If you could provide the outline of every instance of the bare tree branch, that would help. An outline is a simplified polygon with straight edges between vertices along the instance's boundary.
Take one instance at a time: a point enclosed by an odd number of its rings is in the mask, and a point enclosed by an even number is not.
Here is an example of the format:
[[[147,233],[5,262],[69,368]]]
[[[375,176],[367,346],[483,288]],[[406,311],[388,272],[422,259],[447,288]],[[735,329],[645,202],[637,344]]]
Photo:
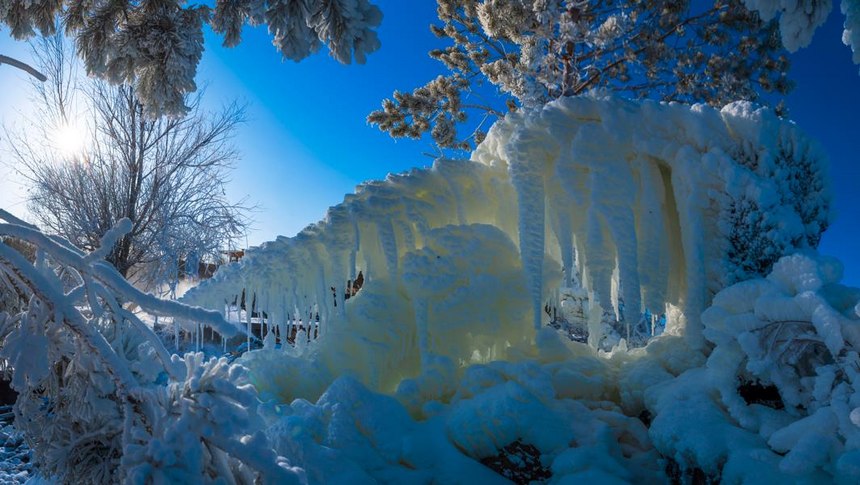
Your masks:
[[[0,55],[0,64],[7,64],[22,70],[26,72],[37,79],[43,82],[47,80],[46,76],[34,68],[27,64],[23,62],[10,57],[4,55]]]

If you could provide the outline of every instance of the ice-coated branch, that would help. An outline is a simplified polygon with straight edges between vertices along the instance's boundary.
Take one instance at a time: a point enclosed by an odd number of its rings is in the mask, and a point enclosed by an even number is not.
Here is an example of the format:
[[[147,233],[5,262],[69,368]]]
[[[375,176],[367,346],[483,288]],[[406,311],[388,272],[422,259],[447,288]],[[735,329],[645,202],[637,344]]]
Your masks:
[[[22,221],[0,208],[0,260],[0,291],[17,295],[17,303],[3,310],[0,320],[0,356],[13,372],[12,384],[20,396],[14,409],[21,420],[19,426],[32,445],[35,456],[44,472],[68,482],[108,482],[156,479],[165,452],[197,459],[178,460],[167,468],[180,469],[188,482],[196,482],[215,469],[227,474],[238,473],[251,481],[258,472],[268,483],[296,482],[299,470],[283,465],[260,432],[261,422],[256,416],[257,397],[254,388],[242,381],[243,369],[223,359],[204,360],[204,355],[171,356],[154,332],[124,305],[132,302],[153,314],[210,323],[227,332],[236,332],[218,313],[159,299],[139,291],[122,278],[113,267],[100,259],[132,225],[125,219],[107,233],[100,249],[86,254]],[[24,241],[36,247],[37,258],[34,264],[4,241]],[[152,441],[167,443],[167,450],[146,448]],[[204,450],[208,443],[220,445],[225,453]],[[175,410],[181,410],[180,428],[173,427]],[[182,428],[183,441],[170,438],[170,434]],[[223,420],[244,423],[244,427],[224,426]],[[83,462],[78,461],[77,454],[91,455]]]

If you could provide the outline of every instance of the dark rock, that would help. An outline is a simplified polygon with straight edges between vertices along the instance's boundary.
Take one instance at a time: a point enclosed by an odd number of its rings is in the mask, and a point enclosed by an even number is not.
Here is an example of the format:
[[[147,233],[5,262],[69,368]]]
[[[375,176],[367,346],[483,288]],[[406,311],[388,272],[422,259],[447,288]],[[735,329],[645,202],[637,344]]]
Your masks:
[[[526,484],[548,480],[552,476],[551,471],[542,464],[540,458],[540,451],[533,445],[525,443],[518,439],[502,448],[498,454],[493,456],[482,458],[480,462],[500,475],[517,484]]]
[[[772,384],[765,385],[758,380],[753,381],[739,378],[738,394],[743,398],[747,405],[758,404],[779,410],[784,409],[784,403],[777,387]]]

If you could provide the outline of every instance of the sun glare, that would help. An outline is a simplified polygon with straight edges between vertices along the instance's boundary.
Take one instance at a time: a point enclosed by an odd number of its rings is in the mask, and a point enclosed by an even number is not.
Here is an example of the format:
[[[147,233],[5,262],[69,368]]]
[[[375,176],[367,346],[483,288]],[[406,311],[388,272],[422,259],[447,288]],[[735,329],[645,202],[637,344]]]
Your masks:
[[[71,157],[81,154],[85,146],[85,132],[79,127],[75,125],[67,124],[58,127],[55,136],[55,142],[56,148],[62,156]]]

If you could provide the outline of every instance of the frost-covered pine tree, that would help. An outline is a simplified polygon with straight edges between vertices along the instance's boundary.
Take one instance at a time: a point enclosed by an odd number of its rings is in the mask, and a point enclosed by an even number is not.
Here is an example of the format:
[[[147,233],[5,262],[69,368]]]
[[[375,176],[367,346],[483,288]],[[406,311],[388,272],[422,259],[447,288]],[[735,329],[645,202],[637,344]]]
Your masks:
[[[718,0],[706,2],[655,0],[640,1],[510,0],[438,0],[438,14],[441,24],[430,27],[438,37],[449,40],[452,45],[429,53],[450,71],[410,93],[397,91],[391,99],[384,100],[382,109],[371,114],[367,120],[392,136],[418,138],[428,131],[439,147],[467,149],[484,136],[477,130],[464,139],[457,134],[456,124],[466,121],[469,112],[477,111],[487,117],[499,117],[509,110],[537,107],[560,97],[580,94],[601,87],[632,97],[687,102],[706,102],[717,107],[738,99],[756,100],[761,92],[786,93],[792,86],[786,75],[789,62],[781,51],[777,21],[764,21],[740,0]],[[485,80],[497,88],[502,96],[497,103],[476,102]]]
[[[317,51],[324,43],[339,62],[348,63],[353,59],[362,64],[367,54],[379,48],[380,44],[374,29],[381,23],[381,11],[367,0],[217,0],[213,7],[175,0],[156,2],[138,2],[127,0],[100,2],[81,0],[42,1],[0,0],[0,27],[6,26],[15,39],[28,39],[38,31],[45,36],[55,33],[60,19],[65,34],[74,38],[88,74],[116,83],[130,83],[148,114],[185,114],[189,109],[184,95],[196,91],[195,76],[203,51],[203,25],[207,24],[224,37],[224,45],[238,45],[244,25],[267,25],[275,46],[285,58],[298,61]]]
[[[748,8],[758,12],[763,19],[768,20],[778,17],[782,42],[786,49],[792,52],[809,45],[817,28],[824,24],[832,9],[834,3],[830,0],[800,2],[793,0],[743,0]],[[842,40],[845,45],[852,48],[854,64],[860,64],[860,0],[841,0],[841,11],[845,18]]]
[[[485,137],[481,128],[488,119],[502,117],[506,111],[540,106],[559,97],[581,94],[595,88],[608,89],[629,97],[686,102],[704,102],[719,107],[737,100],[760,101],[760,93],[785,94],[793,85],[786,75],[790,64],[781,47],[791,52],[808,45],[816,29],[823,24],[832,9],[832,1],[756,0],[710,0],[703,2],[664,0],[438,0],[439,23],[430,27],[438,37],[449,40],[451,45],[430,52],[449,72],[410,92],[397,91],[382,103],[382,109],[369,114],[368,121],[395,138],[419,138],[428,132],[440,148],[468,149]],[[860,0],[841,0],[841,10],[845,17],[843,42],[854,50],[853,62],[860,64]],[[483,120],[464,138],[459,135],[456,127],[477,111]],[[480,87],[487,81],[503,95],[486,100],[487,90]]]

